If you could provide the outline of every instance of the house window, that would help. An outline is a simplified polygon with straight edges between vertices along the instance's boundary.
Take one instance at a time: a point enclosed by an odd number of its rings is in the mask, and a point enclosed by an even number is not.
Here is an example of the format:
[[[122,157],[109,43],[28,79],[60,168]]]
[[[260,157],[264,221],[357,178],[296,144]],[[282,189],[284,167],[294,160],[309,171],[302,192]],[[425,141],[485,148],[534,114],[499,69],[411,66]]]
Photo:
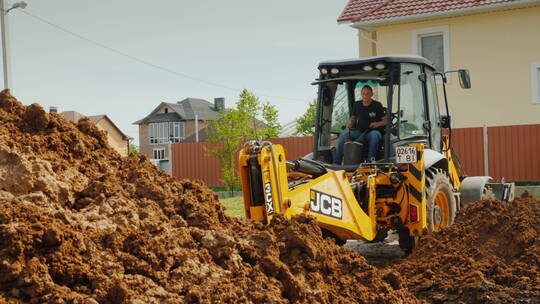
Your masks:
[[[170,130],[169,129],[170,135],[170,141],[174,143],[180,142],[184,140],[184,123],[182,122],[173,122],[169,124]]]
[[[158,141],[157,136],[157,124],[153,123],[150,123],[149,125],[150,139],[150,143],[153,144],[157,144]]]
[[[450,70],[449,37],[449,33],[448,26],[439,26],[441,27],[436,27],[417,29],[412,31],[412,52],[428,59],[433,62],[438,72],[439,71]]]
[[[154,149],[153,150],[153,159],[164,159],[165,157],[165,149],[163,148],[156,148]]]
[[[169,123],[167,122],[161,122],[163,123],[159,123],[159,143],[168,143],[168,129]]]
[[[419,37],[420,41],[420,52],[422,56],[431,60],[439,71],[444,70],[444,50],[443,37],[442,33],[437,35],[421,36]]]
[[[540,62],[536,62],[532,64],[531,71],[531,78],[532,84],[531,82],[533,104],[540,104]]]

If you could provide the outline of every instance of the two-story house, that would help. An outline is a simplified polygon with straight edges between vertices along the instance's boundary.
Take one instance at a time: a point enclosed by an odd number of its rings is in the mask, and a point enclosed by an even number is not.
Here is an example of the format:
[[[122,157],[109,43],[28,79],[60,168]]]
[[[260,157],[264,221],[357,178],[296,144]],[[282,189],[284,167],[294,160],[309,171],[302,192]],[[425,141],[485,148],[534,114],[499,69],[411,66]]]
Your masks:
[[[169,143],[190,142],[198,142],[207,140],[207,131],[208,121],[215,120],[219,110],[224,109],[225,98],[215,98],[213,104],[203,99],[191,98],[187,98],[176,103],[172,103],[162,102],[147,116],[133,123],[139,126],[139,145],[140,153],[149,157],[150,159],[159,160],[169,159]]]
[[[414,0],[349,0],[337,21],[357,29],[357,35],[350,39],[358,39],[360,57],[394,54],[418,54],[431,60],[440,71],[446,71],[469,68],[472,82],[472,89],[463,91],[456,76],[449,76],[448,89],[453,125],[459,128],[536,124],[540,122],[540,0],[432,0],[428,1]]]
[[[453,145],[461,159],[466,172],[473,175],[484,175],[518,181],[539,181],[540,159],[536,150],[539,142],[540,118],[540,0],[349,0],[338,19],[339,23],[346,24],[356,29],[357,33],[350,39],[357,39],[360,57],[379,56],[393,54],[418,54],[432,61],[440,72],[461,69],[469,69],[472,86],[469,90],[461,89],[457,75],[448,74],[447,92],[452,123],[455,128]],[[442,85],[439,85],[439,103],[443,100]]]

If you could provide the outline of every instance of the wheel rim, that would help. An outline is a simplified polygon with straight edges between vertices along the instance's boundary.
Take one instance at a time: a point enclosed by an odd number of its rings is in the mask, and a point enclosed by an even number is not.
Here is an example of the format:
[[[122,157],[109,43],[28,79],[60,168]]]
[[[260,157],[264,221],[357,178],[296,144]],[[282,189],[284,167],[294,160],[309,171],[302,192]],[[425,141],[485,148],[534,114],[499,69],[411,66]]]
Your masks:
[[[433,217],[434,231],[439,231],[440,229],[448,226],[448,218],[449,212],[448,203],[449,201],[447,195],[443,192],[439,191],[435,198],[433,212]]]

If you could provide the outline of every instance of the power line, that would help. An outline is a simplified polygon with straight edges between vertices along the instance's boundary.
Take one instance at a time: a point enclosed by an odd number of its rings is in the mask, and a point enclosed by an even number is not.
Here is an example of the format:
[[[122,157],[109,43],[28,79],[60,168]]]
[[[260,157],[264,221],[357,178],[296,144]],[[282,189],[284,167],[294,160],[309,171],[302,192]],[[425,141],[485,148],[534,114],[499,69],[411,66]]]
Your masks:
[[[150,62],[128,54],[117,49],[113,48],[101,43],[83,36],[47,20],[43,18],[30,13],[26,10],[21,10],[19,11],[35,19],[61,31],[65,33],[80,39],[96,46],[132,60],[140,63],[168,73],[195,81],[203,83],[207,85],[221,88],[238,92],[242,90],[240,89],[231,87],[221,84],[190,76],[186,74],[178,72],[162,66],[154,64]],[[283,97],[284,96],[266,95],[260,94],[260,96],[264,97],[282,99],[287,100],[300,101],[304,102],[305,100],[297,98]]]

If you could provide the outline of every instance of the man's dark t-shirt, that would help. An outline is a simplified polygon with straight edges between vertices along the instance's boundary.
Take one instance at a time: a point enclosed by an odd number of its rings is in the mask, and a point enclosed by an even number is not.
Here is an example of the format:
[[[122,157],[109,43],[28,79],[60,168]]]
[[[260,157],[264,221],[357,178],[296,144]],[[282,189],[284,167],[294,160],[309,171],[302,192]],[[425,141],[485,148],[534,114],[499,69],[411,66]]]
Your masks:
[[[380,102],[373,100],[369,106],[364,106],[361,101],[355,102],[353,106],[353,115],[357,117],[357,123],[356,128],[362,132],[368,129],[371,123],[381,121],[383,117],[386,113],[384,108]],[[376,128],[384,134],[384,126]]]

